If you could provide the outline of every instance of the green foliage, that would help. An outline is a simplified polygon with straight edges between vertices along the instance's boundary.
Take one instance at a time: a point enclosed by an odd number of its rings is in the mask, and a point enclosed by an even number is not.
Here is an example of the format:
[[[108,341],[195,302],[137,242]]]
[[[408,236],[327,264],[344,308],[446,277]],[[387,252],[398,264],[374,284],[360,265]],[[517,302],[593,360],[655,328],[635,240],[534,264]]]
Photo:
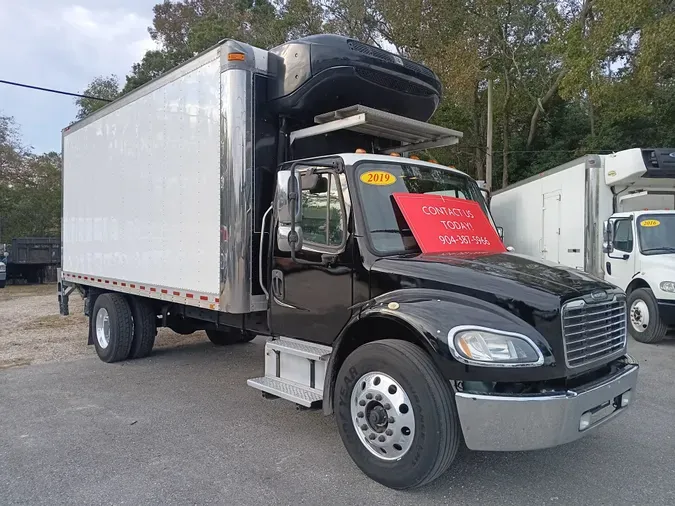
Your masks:
[[[106,105],[106,100],[113,100],[118,97],[120,93],[119,86],[119,82],[116,76],[113,75],[109,76],[100,76],[95,78],[81,94],[94,98],[77,98],[75,102],[78,108],[77,119],[82,119],[97,110]],[[105,100],[96,100],[99,98]]]
[[[187,60],[191,55],[188,51],[156,50],[147,51],[140,63],[134,63],[130,74],[126,76],[126,83],[121,93],[127,93],[156,78]]]
[[[231,38],[265,48],[311,34],[325,32],[343,34],[371,44],[396,50],[431,67],[443,81],[445,95],[432,122],[465,132],[458,146],[420,155],[459,167],[480,179],[484,177],[486,154],[487,81],[493,80],[494,135],[493,186],[514,182],[588,152],[603,152],[637,146],[675,146],[675,11],[671,2],[656,0],[408,0],[166,0],[153,7],[153,24],[148,31],[159,46],[133,66],[124,87],[126,93],[164,73],[221,40]],[[78,117],[101,105],[84,102]],[[108,78],[99,78],[90,87],[92,93],[104,93],[93,86]],[[118,87],[108,86],[113,97]]]
[[[51,153],[36,155],[21,146],[18,140],[19,134],[12,117],[0,117],[0,243],[10,242],[12,238],[26,236],[60,236],[61,199],[61,158],[57,153]]]

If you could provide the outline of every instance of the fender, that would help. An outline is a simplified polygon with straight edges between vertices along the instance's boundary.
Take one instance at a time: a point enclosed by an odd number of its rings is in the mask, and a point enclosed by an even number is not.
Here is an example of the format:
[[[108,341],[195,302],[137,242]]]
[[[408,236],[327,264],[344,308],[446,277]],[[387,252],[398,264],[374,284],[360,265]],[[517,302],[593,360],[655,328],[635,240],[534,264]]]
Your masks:
[[[469,366],[455,361],[448,345],[448,332],[458,325],[477,325],[526,335],[541,349],[546,365],[555,365],[553,350],[545,338],[531,325],[512,312],[483,300],[459,293],[440,290],[411,288],[392,291],[362,303],[333,343],[333,349],[327,365],[326,379],[324,383],[323,406],[324,414],[328,415],[333,412],[333,394],[339,369],[346,355],[341,352],[357,334],[359,325],[370,318],[384,318],[395,321],[410,331],[415,337],[416,342],[426,350],[437,364],[447,379],[472,379],[477,376],[484,380],[494,377],[504,381],[505,369]],[[531,367],[505,372],[517,382],[519,377],[530,381],[534,379]],[[374,340],[366,337],[364,343]]]

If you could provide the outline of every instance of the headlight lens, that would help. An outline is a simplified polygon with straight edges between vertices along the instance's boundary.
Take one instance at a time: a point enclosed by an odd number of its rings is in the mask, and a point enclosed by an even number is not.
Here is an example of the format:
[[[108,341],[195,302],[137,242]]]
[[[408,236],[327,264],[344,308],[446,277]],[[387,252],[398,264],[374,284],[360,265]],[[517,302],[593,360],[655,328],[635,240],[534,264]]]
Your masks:
[[[534,366],[543,364],[543,355],[536,345],[526,336],[489,329],[477,328],[471,328],[453,329],[450,336],[452,340],[452,348],[457,359],[465,363],[490,366],[500,365],[505,366]]]
[[[4,272],[6,269],[6,265],[4,263],[0,263],[0,272]]]
[[[671,281],[664,281],[660,283],[660,287],[662,291],[667,292],[675,293],[675,282]]]

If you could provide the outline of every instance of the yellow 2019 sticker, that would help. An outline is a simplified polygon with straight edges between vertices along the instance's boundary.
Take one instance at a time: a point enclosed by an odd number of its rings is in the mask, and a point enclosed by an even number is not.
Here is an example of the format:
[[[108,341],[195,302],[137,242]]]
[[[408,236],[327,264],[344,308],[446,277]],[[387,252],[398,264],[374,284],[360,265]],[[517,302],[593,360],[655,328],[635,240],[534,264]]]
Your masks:
[[[659,221],[655,219],[648,219],[641,222],[640,221],[640,225],[643,227],[656,227],[660,225],[660,221]]]
[[[396,181],[396,177],[392,174],[388,172],[378,170],[374,170],[363,173],[360,177],[360,179],[363,183],[373,185],[379,185],[384,186],[394,184]]]

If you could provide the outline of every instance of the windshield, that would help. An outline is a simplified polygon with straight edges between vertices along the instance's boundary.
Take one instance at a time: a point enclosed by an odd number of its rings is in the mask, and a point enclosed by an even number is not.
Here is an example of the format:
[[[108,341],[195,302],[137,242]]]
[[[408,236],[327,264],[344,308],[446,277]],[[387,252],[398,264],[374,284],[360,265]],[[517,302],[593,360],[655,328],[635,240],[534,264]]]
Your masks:
[[[374,248],[379,252],[387,253],[420,250],[410,231],[404,223],[400,226],[391,197],[392,193],[432,194],[477,201],[488,218],[492,221],[478,186],[473,180],[463,174],[448,170],[405,163],[377,163],[370,162],[359,164],[356,173],[366,223]]]
[[[646,255],[650,255],[675,253],[675,214],[643,214],[638,217],[637,222],[637,228],[641,252]]]

